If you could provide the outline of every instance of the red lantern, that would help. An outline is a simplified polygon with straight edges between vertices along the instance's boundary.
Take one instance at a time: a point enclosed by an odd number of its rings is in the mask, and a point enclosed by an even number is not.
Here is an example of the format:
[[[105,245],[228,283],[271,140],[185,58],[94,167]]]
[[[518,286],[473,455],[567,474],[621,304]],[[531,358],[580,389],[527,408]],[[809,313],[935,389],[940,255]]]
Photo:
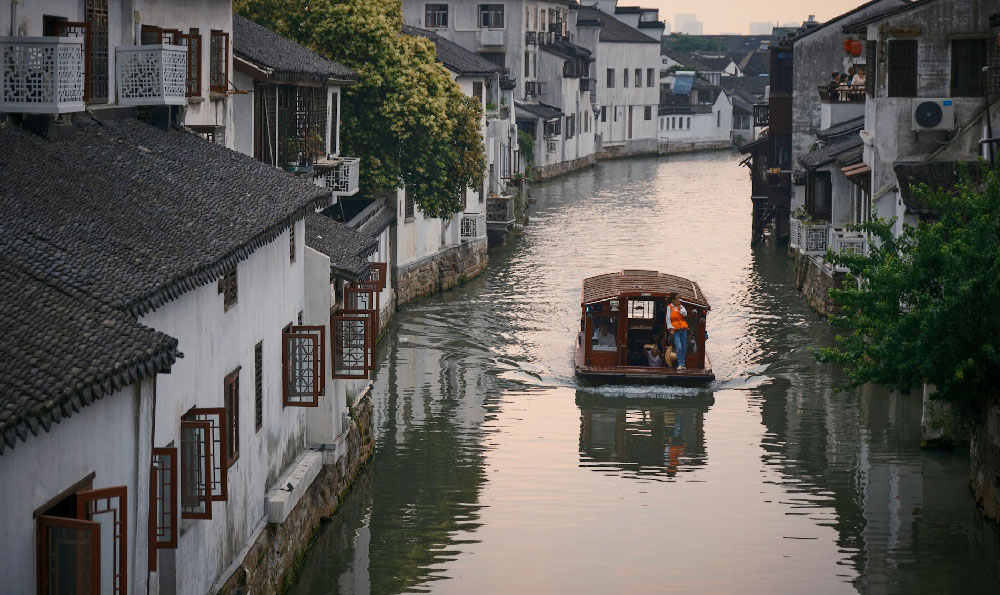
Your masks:
[[[846,53],[850,53],[851,44],[851,40],[845,38],[844,43],[844,50]]]
[[[863,49],[863,43],[860,41],[856,41],[852,40],[850,43],[850,49],[849,51],[851,55],[857,57],[862,55]]]

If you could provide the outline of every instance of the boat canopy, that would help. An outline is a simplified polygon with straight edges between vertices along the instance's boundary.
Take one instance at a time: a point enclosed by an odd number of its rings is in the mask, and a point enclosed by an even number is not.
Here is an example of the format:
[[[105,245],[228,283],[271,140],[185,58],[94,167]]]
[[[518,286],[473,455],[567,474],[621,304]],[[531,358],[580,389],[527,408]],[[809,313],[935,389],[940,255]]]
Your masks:
[[[710,305],[697,283],[687,279],[654,271],[638,270],[624,270],[616,273],[610,273],[587,278],[583,281],[582,301],[584,305],[619,297],[623,294],[638,294],[647,293],[667,296],[678,294],[681,300],[710,309]]]

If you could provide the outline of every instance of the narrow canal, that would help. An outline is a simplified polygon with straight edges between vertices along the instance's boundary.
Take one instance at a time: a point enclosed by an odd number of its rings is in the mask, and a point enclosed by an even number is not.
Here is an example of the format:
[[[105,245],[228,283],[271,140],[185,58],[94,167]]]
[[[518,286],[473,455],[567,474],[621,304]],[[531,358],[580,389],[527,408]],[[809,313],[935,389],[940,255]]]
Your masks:
[[[811,348],[832,343],[834,331],[795,293],[790,259],[771,246],[750,248],[749,178],[731,153],[611,162],[532,189],[531,224],[508,247],[491,252],[488,272],[459,289],[403,307],[391,325],[375,383],[376,457],[310,551],[296,593],[387,593],[431,591],[450,593],[623,592],[1000,593],[1000,552],[996,530],[979,520],[968,491],[968,460],[963,454],[920,451],[920,396],[891,394],[874,388],[840,394],[833,389],[844,380],[834,367],[815,364]],[[719,380],[706,391],[645,387],[579,389],[572,372],[572,351],[579,322],[579,286],[584,277],[625,268],[657,269],[696,279],[711,300],[709,351]]]

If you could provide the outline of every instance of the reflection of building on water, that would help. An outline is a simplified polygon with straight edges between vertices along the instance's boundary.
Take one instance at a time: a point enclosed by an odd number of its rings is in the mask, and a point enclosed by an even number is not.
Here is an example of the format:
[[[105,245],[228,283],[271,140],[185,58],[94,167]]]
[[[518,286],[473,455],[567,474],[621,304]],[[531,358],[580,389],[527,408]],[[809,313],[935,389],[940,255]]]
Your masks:
[[[675,475],[678,471],[689,470],[707,463],[704,435],[704,414],[708,408],[661,406],[602,407],[581,405],[581,424],[580,443],[581,459],[585,462],[609,463],[622,469],[633,470],[637,473]]]

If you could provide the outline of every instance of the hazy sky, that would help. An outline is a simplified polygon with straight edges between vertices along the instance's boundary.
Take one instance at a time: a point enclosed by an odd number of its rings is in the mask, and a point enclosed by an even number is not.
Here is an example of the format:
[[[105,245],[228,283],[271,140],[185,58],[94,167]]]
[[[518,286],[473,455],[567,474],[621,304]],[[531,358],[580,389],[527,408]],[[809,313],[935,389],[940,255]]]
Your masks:
[[[704,34],[734,33],[748,34],[748,26],[750,22],[776,21],[780,23],[805,21],[809,14],[815,14],[818,21],[822,22],[848,11],[868,0],[643,0],[633,1],[619,0],[620,5],[636,5],[652,8],[659,8],[661,20],[666,20],[673,25],[675,13],[694,13],[704,25]]]

